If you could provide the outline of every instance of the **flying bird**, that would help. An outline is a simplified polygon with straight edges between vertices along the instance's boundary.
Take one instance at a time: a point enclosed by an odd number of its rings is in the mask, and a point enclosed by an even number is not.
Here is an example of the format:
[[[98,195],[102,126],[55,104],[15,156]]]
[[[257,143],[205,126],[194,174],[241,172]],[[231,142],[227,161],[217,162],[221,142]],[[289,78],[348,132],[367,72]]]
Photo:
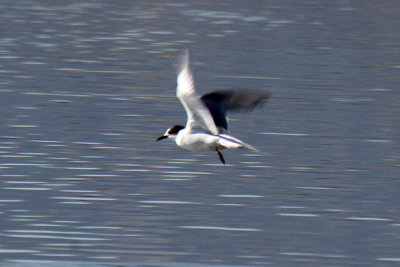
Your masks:
[[[187,115],[187,122],[186,126],[176,125],[169,128],[163,135],[156,139],[159,141],[167,138],[175,140],[178,146],[191,151],[215,151],[219,157],[220,161],[225,165],[225,160],[220,150],[227,148],[243,148],[258,152],[256,148],[228,134],[228,125],[226,115],[227,111],[234,110],[249,110],[262,103],[270,96],[266,91],[248,90],[234,90],[236,89],[214,91],[200,96],[196,93],[193,76],[189,64],[189,53],[186,49],[179,59],[177,79],[177,88],[176,93],[177,97],[185,108]]]

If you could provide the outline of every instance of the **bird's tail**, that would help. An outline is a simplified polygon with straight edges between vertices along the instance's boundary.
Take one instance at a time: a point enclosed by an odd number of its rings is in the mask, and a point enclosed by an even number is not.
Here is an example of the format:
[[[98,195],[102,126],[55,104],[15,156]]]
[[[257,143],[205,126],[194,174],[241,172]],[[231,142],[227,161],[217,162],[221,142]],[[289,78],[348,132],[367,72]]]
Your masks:
[[[255,147],[229,135],[223,134],[218,135],[223,138],[220,138],[219,143],[222,146],[226,148],[242,148],[250,150],[255,152],[260,153],[260,151],[256,148]]]
[[[242,145],[242,149],[243,148],[250,150],[254,152],[261,153],[260,150],[259,150],[253,146],[249,144],[245,143],[243,143]]]

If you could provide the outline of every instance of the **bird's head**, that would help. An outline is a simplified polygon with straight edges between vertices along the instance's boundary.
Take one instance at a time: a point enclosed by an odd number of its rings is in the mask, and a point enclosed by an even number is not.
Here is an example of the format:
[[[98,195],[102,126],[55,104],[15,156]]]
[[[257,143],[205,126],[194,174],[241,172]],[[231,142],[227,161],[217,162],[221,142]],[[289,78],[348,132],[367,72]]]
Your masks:
[[[158,141],[168,138],[176,138],[180,130],[186,128],[180,125],[176,125],[171,127],[165,132],[166,133],[155,140]]]

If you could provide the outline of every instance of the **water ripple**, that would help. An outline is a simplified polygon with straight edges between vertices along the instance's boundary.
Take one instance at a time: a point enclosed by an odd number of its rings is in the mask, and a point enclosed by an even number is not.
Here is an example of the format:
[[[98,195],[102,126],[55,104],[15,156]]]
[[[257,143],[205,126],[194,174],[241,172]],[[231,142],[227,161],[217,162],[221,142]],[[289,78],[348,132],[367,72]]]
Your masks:
[[[181,205],[200,205],[204,203],[194,202],[182,201],[164,200],[143,200],[138,202],[141,202],[139,203],[152,204],[164,204]]]
[[[257,232],[264,231],[259,229],[253,228],[242,228],[228,227],[210,226],[192,225],[188,225],[190,226],[179,226],[179,228],[189,229],[202,230],[208,230],[227,231],[235,231],[242,232],[240,231],[249,232]]]

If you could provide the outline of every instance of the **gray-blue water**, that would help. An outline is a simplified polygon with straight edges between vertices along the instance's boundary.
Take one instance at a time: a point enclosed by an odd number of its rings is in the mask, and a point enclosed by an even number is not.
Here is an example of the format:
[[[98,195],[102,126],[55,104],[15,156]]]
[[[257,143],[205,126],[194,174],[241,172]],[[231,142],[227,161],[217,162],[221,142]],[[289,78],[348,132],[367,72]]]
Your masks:
[[[398,0],[376,1],[144,1],[4,1],[0,2],[0,265],[7,266],[157,266],[398,266],[400,262],[400,7]],[[186,47],[190,47],[193,71],[199,93],[225,88],[266,89],[273,95],[266,105],[248,114],[230,114],[230,128],[233,135],[259,148],[264,154],[238,150],[223,151],[227,164],[223,166],[214,152],[194,153],[180,149],[172,142],[154,142],[171,124],[185,124],[186,114],[175,96],[176,79],[173,64],[175,56]]]

